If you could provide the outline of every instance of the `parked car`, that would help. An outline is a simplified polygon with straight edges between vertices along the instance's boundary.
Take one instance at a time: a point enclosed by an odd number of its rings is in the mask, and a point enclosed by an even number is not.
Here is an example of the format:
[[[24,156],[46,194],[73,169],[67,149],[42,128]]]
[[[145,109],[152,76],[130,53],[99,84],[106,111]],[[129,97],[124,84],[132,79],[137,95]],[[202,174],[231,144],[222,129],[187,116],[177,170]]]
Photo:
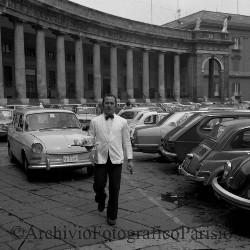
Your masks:
[[[180,173],[185,175],[189,178],[198,181],[202,181],[206,185],[211,184],[213,178],[222,170],[224,165],[227,161],[241,156],[250,154],[250,119],[238,119],[231,121],[225,122],[216,126],[210,135],[204,140],[189,154],[188,154],[183,162],[179,167]]]
[[[119,115],[125,119],[127,120],[128,124],[131,122],[140,111],[145,111],[145,110],[149,111],[153,111],[162,112],[162,109],[160,107],[156,107],[155,106],[151,107],[136,107],[129,109],[123,109],[119,111],[118,115]]]
[[[88,133],[81,130],[79,121],[74,113],[66,110],[52,109],[25,109],[21,110],[18,110],[14,113],[13,122],[8,131],[8,154],[11,161],[16,160],[22,164],[27,174],[28,178],[32,177],[33,171],[36,169],[44,169],[49,170],[55,168],[78,168],[87,167],[88,174],[92,172],[92,165],[91,156],[93,145],[93,138],[92,138],[86,134]]]
[[[250,210],[250,181],[249,183],[250,177],[250,159],[249,154],[248,156],[244,156],[233,159],[235,160],[228,161],[224,164],[224,168],[222,172],[212,180],[212,186],[214,190],[215,194],[218,198],[222,199],[236,207],[242,208],[243,209]]]
[[[224,122],[230,120],[246,118],[250,118],[250,112],[248,111],[229,110],[225,111],[219,110],[217,111],[197,111],[201,113],[182,127],[182,128],[178,129],[175,133],[170,135],[166,135],[162,142],[161,148],[160,149],[163,156],[169,161],[182,163],[181,162],[185,159],[186,155],[191,152],[194,148],[198,146],[201,141],[211,134],[214,127],[219,123]]]
[[[79,121],[80,121],[82,128],[82,130],[88,130],[90,122],[93,118],[97,116],[97,111],[95,107],[90,107],[86,106],[82,107],[83,106],[79,106],[75,108],[75,112]]]
[[[0,111],[0,138],[4,138],[7,137],[8,127],[12,122],[13,116],[13,110],[4,108],[1,108]]]
[[[181,124],[192,115],[192,112],[188,111],[184,111],[186,112],[177,112],[171,115],[172,116],[167,116],[160,120],[157,124],[150,126],[143,126],[135,129],[134,134],[132,140],[133,149],[134,151],[138,151],[146,153],[160,153],[159,150],[159,146],[161,142],[161,138],[167,133],[176,127],[180,124]]]
[[[157,123],[163,118],[167,116],[170,116],[171,114],[165,112],[159,113],[155,111],[140,111],[130,123],[129,125],[130,131],[130,136],[132,139],[134,132],[135,128],[138,128],[144,126],[153,125]]]

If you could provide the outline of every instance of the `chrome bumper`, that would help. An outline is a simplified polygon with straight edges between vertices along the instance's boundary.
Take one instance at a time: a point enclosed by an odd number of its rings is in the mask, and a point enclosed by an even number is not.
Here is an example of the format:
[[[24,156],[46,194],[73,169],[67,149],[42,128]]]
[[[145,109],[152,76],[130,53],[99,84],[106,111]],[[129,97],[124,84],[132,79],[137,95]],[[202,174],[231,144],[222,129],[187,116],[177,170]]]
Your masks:
[[[87,167],[92,165],[92,162],[88,160],[84,161],[75,162],[63,163],[56,163],[50,162],[47,158],[46,163],[38,164],[31,164],[27,167],[30,169],[44,169],[48,170],[58,168],[78,168]]]
[[[164,156],[167,158],[177,158],[177,154],[169,152],[165,150],[164,149],[161,145],[159,148],[159,150],[162,154]]]
[[[212,186],[214,190],[216,196],[237,207],[244,208],[242,209],[250,210],[250,200],[248,199],[243,198],[234,194],[233,194],[222,187],[218,182],[218,177],[215,177],[212,182]]]
[[[189,173],[185,170],[184,169],[181,163],[178,167],[178,171],[180,175],[182,175],[186,176],[190,179],[196,181],[203,182],[205,178],[200,176],[196,176]]]

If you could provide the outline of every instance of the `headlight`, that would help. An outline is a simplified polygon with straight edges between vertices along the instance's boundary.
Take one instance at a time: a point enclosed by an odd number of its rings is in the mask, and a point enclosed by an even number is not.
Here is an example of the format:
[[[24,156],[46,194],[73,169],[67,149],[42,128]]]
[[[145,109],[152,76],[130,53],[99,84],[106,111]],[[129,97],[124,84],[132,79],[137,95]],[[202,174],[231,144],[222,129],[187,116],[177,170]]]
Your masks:
[[[43,151],[43,147],[41,143],[33,143],[32,146],[32,152],[34,153],[38,153],[39,154]]]
[[[223,178],[226,178],[228,175],[232,167],[231,162],[230,161],[226,161],[224,165],[224,169]]]

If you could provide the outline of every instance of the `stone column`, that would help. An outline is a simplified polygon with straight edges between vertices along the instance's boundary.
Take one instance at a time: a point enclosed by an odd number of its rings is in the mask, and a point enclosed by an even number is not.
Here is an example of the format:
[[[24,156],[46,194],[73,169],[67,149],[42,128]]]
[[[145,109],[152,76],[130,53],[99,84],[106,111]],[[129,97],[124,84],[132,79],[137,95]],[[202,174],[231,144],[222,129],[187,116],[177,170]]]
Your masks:
[[[82,40],[83,39],[79,38],[75,40],[75,72],[76,86],[75,91],[76,89],[76,98],[82,103],[86,103],[86,99],[84,99],[84,72],[83,49],[83,45]]]
[[[47,98],[47,93],[48,93],[47,89],[46,70],[46,64],[45,45],[45,33],[43,29],[38,27],[36,30],[36,56],[37,84],[38,95],[39,101],[40,101],[45,104],[49,103],[49,101]]]
[[[161,103],[166,101],[165,90],[165,57],[163,52],[160,52],[158,58],[158,69],[159,67],[158,76],[158,90]]]
[[[114,96],[118,97],[118,85],[117,68],[117,48],[113,46],[110,50],[110,61],[111,59],[110,66],[111,83],[111,94],[116,95]]]
[[[94,99],[99,103],[101,103],[102,99],[101,95],[102,91],[101,78],[101,70],[100,53],[100,44],[96,43],[93,46],[93,66],[94,84]]]
[[[225,95],[225,88],[224,90],[225,86],[225,78],[224,80],[225,76],[224,77],[225,72],[222,70],[219,71],[220,77],[219,75],[220,80],[220,84],[219,88],[217,87],[219,92],[220,92],[221,101],[224,101]]]
[[[149,54],[148,50],[144,50],[143,53],[143,99],[144,99],[146,103],[150,103],[149,94]]]
[[[3,70],[2,55],[2,50],[1,35],[1,25],[0,28],[0,105],[5,105],[7,104],[7,100],[4,96],[4,87],[3,74]]]
[[[174,57],[174,97],[176,101],[179,101],[180,99],[180,56],[179,54],[175,54]]]
[[[134,95],[134,90],[133,73],[133,50],[132,48],[128,48],[127,51],[127,72],[126,83],[128,99],[131,102],[135,102]]]
[[[26,84],[25,67],[25,63],[24,42],[24,30],[23,23],[19,21],[15,21],[14,26],[14,50],[15,70],[15,84],[16,88],[17,98],[21,103],[26,104],[30,101],[26,98]]]
[[[56,39],[56,56],[57,72],[57,76],[56,83],[58,98],[60,99],[61,103],[67,104],[68,103],[68,99],[66,99],[66,79],[65,60],[65,52],[64,39],[64,35],[59,33],[58,32]]]
[[[229,98],[229,57],[230,56],[226,55],[224,57],[224,84],[223,90],[224,89],[223,95],[222,96],[224,102],[225,98]]]
[[[212,98],[212,97],[216,96],[217,90],[216,92],[216,87],[214,83],[214,58],[210,58],[209,61],[209,82],[208,86],[209,84],[208,93],[208,98]]]

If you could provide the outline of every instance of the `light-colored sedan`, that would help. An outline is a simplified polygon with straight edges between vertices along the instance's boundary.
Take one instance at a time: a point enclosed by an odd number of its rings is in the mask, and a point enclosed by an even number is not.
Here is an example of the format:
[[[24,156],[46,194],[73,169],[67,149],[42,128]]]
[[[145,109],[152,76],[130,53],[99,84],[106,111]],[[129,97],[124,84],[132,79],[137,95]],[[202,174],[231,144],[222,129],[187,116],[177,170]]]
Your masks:
[[[79,121],[74,113],[66,110],[48,109],[25,109],[21,110],[16,110],[14,113],[13,122],[8,131],[8,154],[11,161],[16,160],[23,165],[27,174],[28,178],[32,176],[34,169],[44,169],[49,170],[55,168],[78,168],[87,167],[88,174],[92,173],[92,158],[93,138],[87,135],[87,132],[82,131]]]
[[[13,112],[14,111],[10,109],[0,108],[0,138],[4,137],[5,139],[7,136],[8,127],[12,122]]]
[[[173,129],[178,126],[182,124],[186,119],[192,115],[192,112],[188,111],[183,111],[185,112],[177,112],[171,115],[172,116],[167,116],[161,120],[156,124],[151,126],[147,126],[136,128],[132,139],[132,143],[134,151],[138,151],[148,153],[160,153],[159,148],[161,142],[161,138],[164,136]]]
[[[145,125],[150,126],[148,125],[153,125],[157,123],[163,118],[167,116],[170,116],[170,114],[165,112],[159,113],[155,111],[140,111],[130,123],[129,125],[130,131],[130,136],[132,139],[134,132],[134,130],[137,128],[141,127],[145,127]]]

